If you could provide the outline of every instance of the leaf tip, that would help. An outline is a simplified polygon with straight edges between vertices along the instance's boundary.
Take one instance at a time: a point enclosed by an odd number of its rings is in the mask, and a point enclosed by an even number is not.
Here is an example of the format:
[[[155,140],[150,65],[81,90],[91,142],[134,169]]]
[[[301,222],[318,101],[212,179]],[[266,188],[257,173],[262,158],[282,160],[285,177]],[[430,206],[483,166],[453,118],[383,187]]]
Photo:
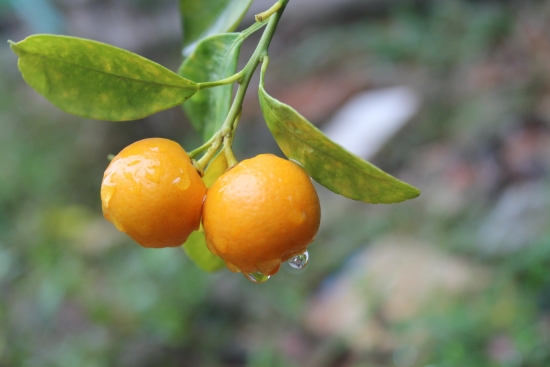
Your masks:
[[[411,192],[410,199],[413,199],[419,197],[421,194],[421,190],[417,189],[419,188],[413,187],[412,186],[413,191],[412,189]]]
[[[419,189],[411,185],[407,184],[408,186],[406,193],[404,193],[403,200],[400,201],[405,201],[409,200],[414,199],[420,196],[421,192]]]
[[[17,43],[11,40],[6,41],[9,43],[10,47],[14,53],[20,57],[24,54],[23,53],[19,48]]]

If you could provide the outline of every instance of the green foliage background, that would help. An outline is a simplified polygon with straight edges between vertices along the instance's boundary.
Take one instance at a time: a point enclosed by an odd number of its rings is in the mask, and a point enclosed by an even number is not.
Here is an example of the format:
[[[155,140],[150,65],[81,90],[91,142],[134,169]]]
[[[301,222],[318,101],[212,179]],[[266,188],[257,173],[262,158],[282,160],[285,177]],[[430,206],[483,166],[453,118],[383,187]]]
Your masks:
[[[142,137],[161,136],[179,140],[188,150],[199,145],[200,138],[178,108],[136,122],[114,123],[83,120],[57,110],[22,82],[8,44],[0,48],[0,347],[0,366],[342,366],[454,367],[541,366],[550,365],[550,279],[549,124],[550,7],[543,1],[468,2],[454,1],[391,2],[381,8],[350,1],[350,11],[318,19],[284,17],[271,49],[271,61],[266,83],[269,93],[294,107],[314,123],[322,125],[345,97],[360,89],[406,84],[422,93],[423,109],[376,157],[375,164],[423,189],[423,196],[413,201],[386,207],[352,202],[319,187],[323,208],[323,227],[311,250],[311,264],[300,274],[284,270],[264,285],[255,285],[227,271],[209,275],[188,261],[181,249],[143,250],[122,235],[100,216],[99,187],[109,154]],[[236,140],[236,155],[242,159],[264,151],[279,152],[263,121],[255,93],[251,89]],[[441,266],[450,274],[449,260],[469,275],[456,292],[447,282],[432,292],[424,292],[429,279],[407,276],[411,270]],[[159,45],[136,51],[176,71],[181,45],[176,36]],[[17,40],[29,35],[10,7],[3,5],[0,9],[0,35]],[[320,323],[311,322],[316,305],[351,283],[355,298],[341,297],[336,309]],[[320,327],[349,309],[359,309],[365,332],[344,328],[338,332]],[[394,262],[380,270],[355,266],[366,256],[374,260],[393,247],[409,257],[389,256]],[[169,2],[134,1],[124,4],[133,12],[151,13]],[[333,104],[315,101],[328,94]],[[295,96],[314,95],[313,102]],[[244,43],[243,54],[254,46]],[[370,334],[376,342],[364,341]]]

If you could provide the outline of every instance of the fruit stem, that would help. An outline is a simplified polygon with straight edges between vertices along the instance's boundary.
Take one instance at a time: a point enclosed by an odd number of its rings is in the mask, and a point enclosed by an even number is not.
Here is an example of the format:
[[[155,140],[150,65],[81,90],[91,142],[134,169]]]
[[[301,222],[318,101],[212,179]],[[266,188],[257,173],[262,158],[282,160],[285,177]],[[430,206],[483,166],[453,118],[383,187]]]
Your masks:
[[[223,136],[220,131],[214,135],[215,139],[206,152],[203,157],[200,158],[194,165],[197,170],[203,174],[204,170],[216,153],[221,145]]]
[[[196,162],[196,166],[199,171],[204,170],[223,142],[224,150],[230,168],[237,163],[232,148],[233,138],[241,113],[245,95],[250,82],[255,71],[259,65],[267,55],[269,46],[283,12],[289,0],[279,0],[268,12],[277,7],[269,17],[266,28],[254,52],[245,67],[238,73],[224,80],[207,83],[202,83],[201,89],[224,84],[227,84],[227,80],[237,81],[239,85],[232,104],[223,124],[218,132],[206,143],[202,146],[192,151],[189,155],[193,158],[206,151],[206,153]],[[249,29],[258,29],[263,23],[256,23],[258,28],[250,27]]]
[[[223,144],[224,153],[228,164],[228,169],[236,165],[238,162],[231,148],[233,143],[234,133],[240,119],[242,113],[239,113],[232,125],[230,130],[224,135]]]
[[[237,117],[241,112],[245,94],[252,77],[257,67],[265,55],[267,55],[269,45],[273,37],[280,18],[289,0],[281,0],[279,9],[270,18],[267,26],[254,52],[246,66],[242,69],[243,76],[241,80],[231,107],[229,112],[222,126],[221,130],[228,127],[232,132],[236,127],[235,121]]]

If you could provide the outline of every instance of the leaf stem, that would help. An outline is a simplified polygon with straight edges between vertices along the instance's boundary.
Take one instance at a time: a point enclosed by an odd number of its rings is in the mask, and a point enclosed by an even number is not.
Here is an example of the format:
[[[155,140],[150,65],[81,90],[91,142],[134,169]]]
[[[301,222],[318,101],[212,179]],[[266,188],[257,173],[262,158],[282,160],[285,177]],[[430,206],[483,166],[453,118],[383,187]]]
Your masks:
[[[267,19],[281,8],[282,4],[281,1],[276,2],[271,8],[263,12],[256,15],[255,14],[255,18],[257,22],[261,22]]]
[[[202,90],[210,88],[229,84],[237,82],[241,79],[243,75],[244,69],[239,72],[227,78],[210,82],[197,83],[198,90]],[[268,24],[268,20],[266,19],[263,21],[254,23],[254,24],[245,30],[241,31],[241,38],[245,39],[255,32],[263,27]]]
[[[243,69],[241,71],[227,78],[210,82],[197,83],[198,90],[202,90],[214,87],[230,84],[238,81],[242,78],[243,74]],[[244,39],[248,38],[249,36],[269,23],[267,19],[261,22],[257,22],[245,30],[241,31],[241,38]]]
[[[268,19],[265,19],[264,21],[258,22],[253,23],[250,27],[246,29],[241,32],[241,36],[245,39],[255,32],[260,29],[268,23]]]
[[[264,76],[268,67],[269,63],[269,56],[267,55],[266,54],[263,58],[260,76],[260,86],[264,87],[265,85]]]
[[[198,89],[199,90],[201,90],[205,89],[219,86],[233,83],[239,81],[239,79],[241,79],[243,75],[243,71],[241,71],[227,78],[215,81],[209,82],[197,83]]]
[[[210,139],[201,146],[188,153],[191,159],[194,159],[208,150],[209,148],[214,142],[217,138],[220,133],[219,130],[217,133],[213,135]]]

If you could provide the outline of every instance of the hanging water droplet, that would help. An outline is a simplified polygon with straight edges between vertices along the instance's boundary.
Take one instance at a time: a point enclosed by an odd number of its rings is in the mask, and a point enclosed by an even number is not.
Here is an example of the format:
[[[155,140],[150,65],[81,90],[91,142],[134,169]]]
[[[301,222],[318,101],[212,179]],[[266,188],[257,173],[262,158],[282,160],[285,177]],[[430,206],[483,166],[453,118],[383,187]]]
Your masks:
[[[288,263],[292,268],[297,269],[303,269],[308,263],[309,259],[309,255],[307,249],[303,254],[297,255],[292,258],[288,261]]]
[[[257,272],[253,272],[255,273],[243,273],[244,276],[249,280],[254,283],[262,283],[267,281],[270,277],[270,276],[262,274],[263,273]]]

